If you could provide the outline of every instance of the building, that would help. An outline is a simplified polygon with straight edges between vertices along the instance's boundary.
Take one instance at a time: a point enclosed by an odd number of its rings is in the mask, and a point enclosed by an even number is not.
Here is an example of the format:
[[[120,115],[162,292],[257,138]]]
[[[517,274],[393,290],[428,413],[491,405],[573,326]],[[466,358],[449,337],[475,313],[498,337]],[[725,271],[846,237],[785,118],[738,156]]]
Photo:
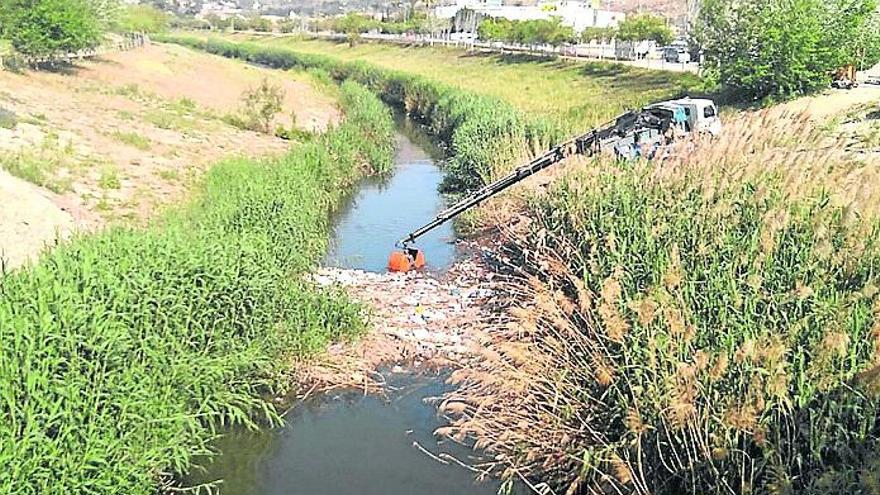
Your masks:
[[[435,7],[435,16],[442,18],[453,18],[460,10],[467,9],[474,11],[479,16],[502,18],[519,21],[547,19],[555,16],[561,18],[563,25],[570,26],[578,33],[589,27],[614,27],[625,19],[625,13],[599,9],[599,2],[594,0],[590,2],[584,1],[560,0],[553,2],[541,2],[534,5],[504,5],[502,0],[455,0],[453,4]]]
[[[234,0],[216,0],[214,1],[207,1],[203,3],[197,17],[202,18],[213,15],[223,19],[242,15],[244,10],[240,8]]]

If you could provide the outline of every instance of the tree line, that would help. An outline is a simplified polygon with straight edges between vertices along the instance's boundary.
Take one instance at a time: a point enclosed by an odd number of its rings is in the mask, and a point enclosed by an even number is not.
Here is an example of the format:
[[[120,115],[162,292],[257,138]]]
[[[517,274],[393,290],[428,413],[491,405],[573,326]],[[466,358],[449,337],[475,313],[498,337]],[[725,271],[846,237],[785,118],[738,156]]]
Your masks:
[[[667,44],[673,40],[673,32],[662,17],[646,13],[629,16],[616,27],[599,28],[595,27],[587,28],[577,34],[572,27],[563,24],[561,18],[553,16],[548,19],[530,20],[522,21],[488,17],[482,20],[477,29],[479,38],[484,40],[527,45],[550,45],[557,46],[582,42],[619,40],[626,41],[634,41],[653,40],[660,44]]]
[[[703,0],[700,16],[696,26],[695,41],[703,50],[706,62],[706,76],[748,100],[781,99],[807,94],[828,87],[834,72],[843,66],[854,65],[863,70],[880,62],[880,18],[875,0]]]

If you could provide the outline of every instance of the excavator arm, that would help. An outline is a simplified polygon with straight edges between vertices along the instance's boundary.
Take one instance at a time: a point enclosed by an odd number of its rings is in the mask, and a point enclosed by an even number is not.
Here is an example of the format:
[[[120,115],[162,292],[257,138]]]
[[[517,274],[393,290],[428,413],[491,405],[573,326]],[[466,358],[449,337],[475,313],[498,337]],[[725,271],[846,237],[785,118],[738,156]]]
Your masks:
[[[630,136],[639,129],[651,128],[660,129],[664,124],[660,119],[646,112],[633,111],[625,113],[597,129],[563,142],[499,179],[471,193],[453,205],[439,213],[434,219],[403,237],[395,244],[400,250],[392,252],[388,266],[389,270],[403,272],[420,268],[425,264],[424,253],[411,245],[420,237],[471,208],[480,204],[495,195],[531,176],[571,156],[577,155],[592,156],[597,153],[605,146],[612,145],[625,136]]]
[[[464,212],[525,179],[571,156],[580,154],[590,156],[599,150],[600,142],[600,132],[595,130],[591,132],[559,144],[542,155],[519,167],[505,176],[471,193],[453,205],[439,213],[434,219],[408,234],[397,242],[397,247],[401,249],[392,253],[388,267],[392,271],[404,272],[424,266],[424,255],[422,251],[411,246],[420,237]]]

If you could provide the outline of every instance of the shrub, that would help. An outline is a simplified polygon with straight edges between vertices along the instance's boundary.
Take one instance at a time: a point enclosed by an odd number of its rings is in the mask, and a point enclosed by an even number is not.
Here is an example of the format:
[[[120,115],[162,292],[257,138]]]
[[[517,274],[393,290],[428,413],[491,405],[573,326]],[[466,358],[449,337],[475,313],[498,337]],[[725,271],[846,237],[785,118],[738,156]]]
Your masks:
[[[7,0],[2,18],[7,25],[4,31],[15,49],[25,55],[41,57],[52,56],[94,47],[98,45],[103,35],[102,17],[93,7],[93,3],[88,0]]]
[[[94,235],[79,236],[47,253],[36,263],[0,277],[0,429],[0,493],[103,493],[154,494],[177,473],[185,473],[194,455],[212,455],[209,446],[220,425],[254,425],[257,420],[280,420],[267,396],[284,391],[289,358],[323,348],[328,341],[357,333],[362,327],[359,310],[339,294],[319,290],[302,277],[321,257],[328,241],[329,212],[339,206],[369,160],[377,168],[389,167],[391,152],[390,112],[365,89],[351,83],[342,86],[342,104],[348,117],[337,128],[275,160],[228,159],[209,170],[192,202],[143,230],[115,227]]]
[[[285,91],[281,86],[270,83],[266,77],[257,87],[246,90],[242,96],[242,112],[244,124],[247,129],[268,134],[272,128],[272,123],[275,117],[282,109],[285,96]]]

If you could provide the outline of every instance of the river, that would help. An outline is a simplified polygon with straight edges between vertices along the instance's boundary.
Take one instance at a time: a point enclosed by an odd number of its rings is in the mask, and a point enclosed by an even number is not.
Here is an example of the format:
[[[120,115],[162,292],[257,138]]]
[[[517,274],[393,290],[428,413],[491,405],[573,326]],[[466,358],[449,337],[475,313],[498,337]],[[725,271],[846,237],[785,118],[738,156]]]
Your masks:
[[[255,432],[239,431],[227,434],[213,446],[221,452],[190,483],[223,480],[219,493],[234,495],[334,495],[342,494],[375,495],[438,495],[442,494],[485,495],[495,494],[501,485],[496,481],[475,482],[475,473],[453,462],[440,462],[425,453],[420,447],[435,454],[446,453],[467,463],[477,461],[472,450],[446,440],[437,442],[432,432],[443,423],[430,399],[449,390],[442,377],[388,372],[389,392],[386,397],[365,396],[361,393],[349,392],[312,399],[296,407],[286,415],[284,427]],[[396,139],[395,169],[390,177],[366,179],[335,219],[334,239],[324,263],[333,266],[382,272],[395,241],[414,228],[434,217],[446,205],[437,188],[444,175],[436,163],[442,155],[416,125],[401,118]],[[452,263],[455,255],[454,234],[449,224],[424,237],[418,244],[428,253],[428,269],[441,271]]]

